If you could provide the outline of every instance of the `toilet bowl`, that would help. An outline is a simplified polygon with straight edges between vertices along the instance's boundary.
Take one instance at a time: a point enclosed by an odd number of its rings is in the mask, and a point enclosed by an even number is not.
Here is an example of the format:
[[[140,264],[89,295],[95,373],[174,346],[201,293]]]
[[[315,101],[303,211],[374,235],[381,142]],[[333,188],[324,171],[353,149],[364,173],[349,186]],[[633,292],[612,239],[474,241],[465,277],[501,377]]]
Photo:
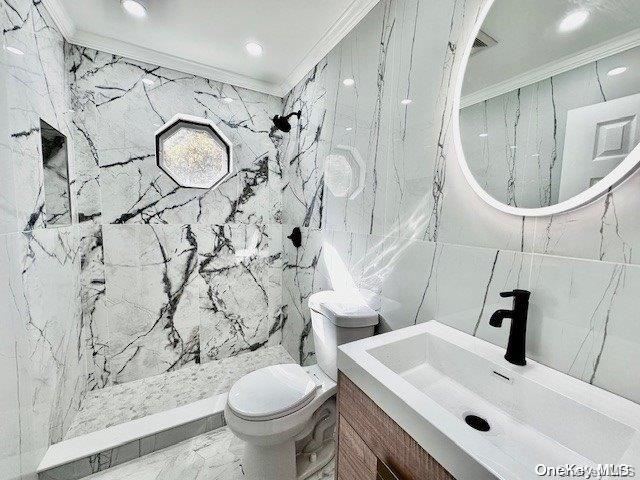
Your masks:
[[[337,388],[337,347],[342,344],[371,336],[378,321],[378,314],[366,305],[340,295],[334,291],[314,293],[309,299],[317,364],[303,367],[296,364],[285,364],[266,367],[247,374],[236,382],[230,390],[225,410],[226,423],[233,433],[246,443],[242,463],[245,477],[251,480],[294,480],[306,478],[324,467],[333,457],[335,450],[333,431],[336,419],[335,396]]]

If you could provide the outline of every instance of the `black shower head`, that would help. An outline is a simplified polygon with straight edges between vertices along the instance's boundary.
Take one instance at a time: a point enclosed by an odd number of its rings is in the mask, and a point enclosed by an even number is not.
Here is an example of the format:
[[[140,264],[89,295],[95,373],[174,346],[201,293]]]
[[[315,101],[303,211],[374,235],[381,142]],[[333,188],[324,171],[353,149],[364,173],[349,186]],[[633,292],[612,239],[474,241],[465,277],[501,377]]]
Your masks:
[[[291,125],[288,119],[292,116],[297,116],[299,120],[301,115],[301,111],[296,111],[298,112],[293,112],[285,116],[275,115],[272,120],[275,128],[281,131],[287,133],[291,131]]]

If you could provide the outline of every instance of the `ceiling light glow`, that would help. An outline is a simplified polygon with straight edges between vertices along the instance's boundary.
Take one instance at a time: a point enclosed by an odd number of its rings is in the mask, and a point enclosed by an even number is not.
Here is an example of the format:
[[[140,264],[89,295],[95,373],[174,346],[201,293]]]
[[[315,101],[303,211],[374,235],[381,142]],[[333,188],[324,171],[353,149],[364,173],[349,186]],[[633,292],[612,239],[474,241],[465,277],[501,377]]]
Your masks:
[[[478,136],[481,138],[485,138],[488,137],[488,133],[480,133]]]
[[[349,87],[354,85],[355,84],[355,80],[352,78],[345,78],[343,81],[343,85],[347,86]]]
[[[586,10],[576,10],[566,15],[559,25],[559,32],[569,32],[575,30],[579,28],[585,24],[589,17],[589,12]]]
[[[616,76],[624,73],[627,71],[627,67],[623,66],[622,66],[611,69],[607,74],[608,76],[613,77],[611,76]]]
[[[352,127],[346,127],[345,130],[348,131],[352,131]]]
[[[24,52],[21,50],[15,47],[9,46],[4,46],[5,50],[12,54],[20,56],[24,55]]]
[[[245,46],[246,50],[250,55],[255,56],[260,56],[263,52],[263,47],[259,44],[255,42],[248,42]]]
[[[122,0],[122,6],[127,13],[137,18],[142,18],[146,16],[147,12],[146,1],[140,0]]]
[[[403,105],[408,105],[412,103],[412,100],[408,98],[406,98],[400,101],[402,102],[399,102]]]

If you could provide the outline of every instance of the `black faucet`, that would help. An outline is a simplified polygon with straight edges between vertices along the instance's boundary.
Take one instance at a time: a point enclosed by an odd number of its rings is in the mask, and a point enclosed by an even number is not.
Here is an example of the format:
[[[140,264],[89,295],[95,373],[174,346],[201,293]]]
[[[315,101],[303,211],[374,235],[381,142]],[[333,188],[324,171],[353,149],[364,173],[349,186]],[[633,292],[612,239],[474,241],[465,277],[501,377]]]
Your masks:
[[[530,291],[516,289],[512,291],[499,293],[501,297],[513,297],[513,310],[508,310],[500,309],[493,313],[489,322],[492,327],[501,327],[504,319],[507,318],[511,319],[510,331],[506,353],[504,358],[512,364],[524,366],[526,363],[525,355],[526,329]]]

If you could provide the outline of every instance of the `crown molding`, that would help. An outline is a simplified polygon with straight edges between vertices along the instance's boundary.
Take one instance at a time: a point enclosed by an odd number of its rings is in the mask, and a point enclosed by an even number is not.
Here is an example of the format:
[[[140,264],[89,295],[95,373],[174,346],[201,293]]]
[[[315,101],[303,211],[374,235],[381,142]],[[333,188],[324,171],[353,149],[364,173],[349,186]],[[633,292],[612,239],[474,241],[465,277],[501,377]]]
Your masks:
[[[75,33],[68,41],[73,44],[105,52],[174,70],[249,89],[277,96],[281,96],[277,85],[240,74],[210,66],[206,64],[186,59],[130,43],[80,30]]]
[[[287,76],[283,83],[277,84],[263,81],[208,65],[112,38],[77,29],[74,23],[60,0],[42,0],[43,4],[67,42],[171,69],[276,96],[283,97],[337,45],[380,0],[353,0],[351,4]]]
[[[590,63],[640,45],[640,29],[636,29],[608,41],[583,50],[575,54],[569,55],[501,82],[464,96],[460,99],[460,108],[464,108],[518,89]]]
[[[379,3],[379,0],[354,0],[343,13],[308,52],[304,57],[289,73],[284,81],[280,84],[279,88],[280,96],[285,96],[333,49],[367,14],[375,5]]]

